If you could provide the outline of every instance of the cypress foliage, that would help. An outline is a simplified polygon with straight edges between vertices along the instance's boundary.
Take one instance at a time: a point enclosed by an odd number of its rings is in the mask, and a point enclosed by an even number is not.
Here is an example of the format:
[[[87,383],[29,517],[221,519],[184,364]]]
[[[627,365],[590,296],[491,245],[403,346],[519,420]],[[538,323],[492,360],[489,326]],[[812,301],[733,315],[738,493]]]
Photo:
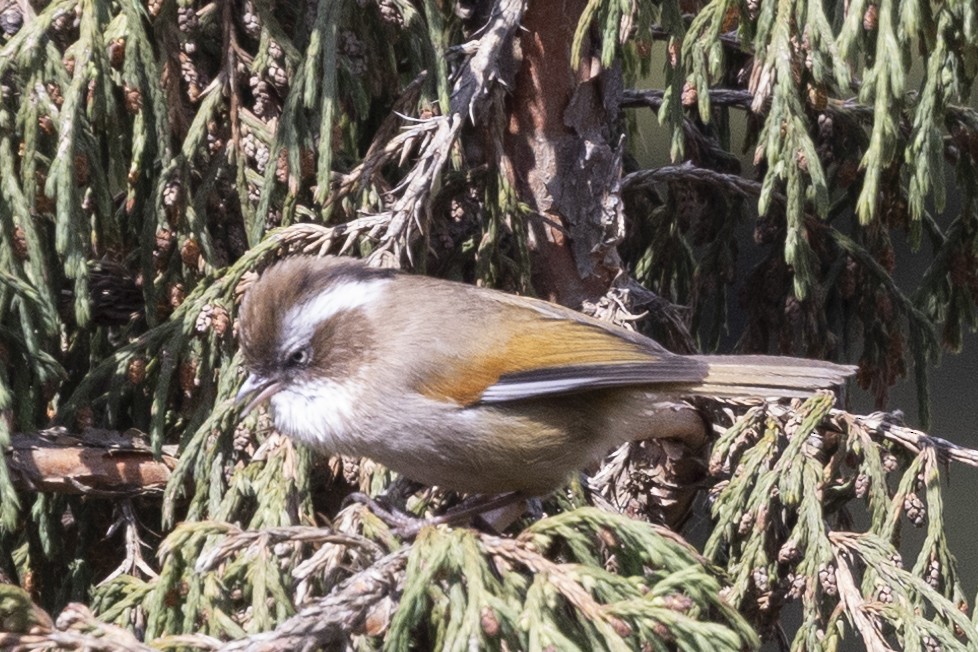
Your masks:
[[[978,466],[978,453],[927,435],[882,412],[861,416],[836,408],[828,395],[790,404],[747,401],[707,404],[717,435],[697,483],[708,487],[709,534],[699,550],[657,522],[671,478],[684,477],[670,451],[635,443],[611,454],[600,472],[542,501],[543,520],[524,519],[499,536],[464,528],[429,528],[405,542],[366,507],[341,503],[352,491],[381,494],[405,510],[424,515],[459,501],[453,493],[410,488],[370,461],[322,459],[275,433],[263,411],[241,421],[233,399],[242,380],[235,338],[238,299],[255,274],[284,254],[332,252],[517,291],[572,296],[597,316],[633,322],[679,352],[720,347],[733,310],[745,313],[737,349],[859,360],[858,382],[884,408],[890,386],[908,373],[916,380],[919,422],[928,425],[927,370],[974,326],[978,287],[978,111],[970,100],[978,67],[978,6],[971,0],[655,0],[580,0],[558,17],[542,2],[183,0],[0,2],[0,451],[0,647],[18,649],[457,649],[752,649],[781,635],[792,650],[968,650],[978,645],[978,634],[945,533],[943,476],[949,462]],[[565,234],[580,280],[539,281],[558,265],[540,247],[545,229]],[[910,289],[895,283],[895,241],[905,238],[927,269]],[[642,169],[635,157],[654,130],[665,133],[671,164]],[[546,48],[550,23],[571,25],[559,48]],[[783,633],[785,605],[799,605],[802,625]],[[652,110],[659,126],[640,129],[637,115]],[[739,147],[754,157],[748,173],[734,153]],[[555,154],[552,169],[539,156],[541,142]],[[907,525],[922,529],[910,545],[901,536]],[[736,235],[752,219],[753,243]],[[642,88],[661,70],[663,89]],[[562,114],[545,113],[557,97]]]

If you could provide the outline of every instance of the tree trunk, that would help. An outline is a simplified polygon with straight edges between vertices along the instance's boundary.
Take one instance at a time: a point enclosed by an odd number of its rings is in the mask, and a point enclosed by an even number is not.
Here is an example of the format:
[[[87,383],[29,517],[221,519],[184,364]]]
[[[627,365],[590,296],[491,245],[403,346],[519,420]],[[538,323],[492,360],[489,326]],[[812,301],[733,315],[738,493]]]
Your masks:
[[[623,218],[618,192],[620,177],[620,151],[613,142],[612,127],[618,116],[622,84],[621,68],[602,69],[586,38],[579,66],[570,59],[575,29],[586,2],[574,0],[559,7],[549,3],[530,3],[524,18],[521,42],[523,61],[515,83],[506,146],[516,178],[512,181],[524,199],[543,219],[534,220],[530,226],[535,288],[541,296],[575,308],[602,297],[621,267],[615,247],[623,232]]]

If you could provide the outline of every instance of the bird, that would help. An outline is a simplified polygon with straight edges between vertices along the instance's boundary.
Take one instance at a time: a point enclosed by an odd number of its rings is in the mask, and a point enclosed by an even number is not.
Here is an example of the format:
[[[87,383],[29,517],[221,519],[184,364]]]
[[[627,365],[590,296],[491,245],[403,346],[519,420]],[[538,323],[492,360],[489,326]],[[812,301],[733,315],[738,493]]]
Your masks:
[[[692,428],[703,429],[702,418],[686,401],[695,397],[802,397],[843,384],[856,368],[825,361],[762,355],[684,355],[672,353],[644,335],[540,299],[395,270],[372,267],[351,257],[292,255],[270,265],[245,292],[239,310],[238,336],[247,375],[236,398],[246,412],[267,401],[277,430],[299,442],[329,453],[369,458],[418,483],[472,494],[544,496],[563,485],[570,477],[626,441],[680,436]]]

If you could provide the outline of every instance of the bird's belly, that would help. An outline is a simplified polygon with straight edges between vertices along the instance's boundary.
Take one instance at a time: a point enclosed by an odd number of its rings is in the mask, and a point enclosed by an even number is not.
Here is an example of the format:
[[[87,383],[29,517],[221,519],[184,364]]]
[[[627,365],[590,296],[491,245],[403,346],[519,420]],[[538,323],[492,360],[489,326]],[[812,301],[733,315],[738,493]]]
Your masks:
[[[546,494],[561,486],[569,476],[602,455],[607,447],[601,438],[587,431],[583,418],[551,418],[549,411],[527,406],[483,407],[445,409],[437,405],[425,417],[422,423],[399,422],[395,430],[380,438],[370,457],[407,477],[423,483],[471,493],[498,493],[518,491],[533,495]]]

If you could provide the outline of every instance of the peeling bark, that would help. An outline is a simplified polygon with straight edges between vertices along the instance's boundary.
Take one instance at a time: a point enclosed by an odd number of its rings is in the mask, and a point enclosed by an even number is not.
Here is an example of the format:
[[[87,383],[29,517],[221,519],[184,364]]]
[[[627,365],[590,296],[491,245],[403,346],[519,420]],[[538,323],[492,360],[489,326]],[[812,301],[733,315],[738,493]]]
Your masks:
[[[88,430],[76,436],[59,427],[31,434],[19,433],[13,435],[8,449],[4,451],[15,486],[24,490],[76,494],[109,495],[134,495],[163,491],[176,464],[176,458],[165,453],[157,460],[140,433]]]
[[[620,148],[612,140],[611,126],[617,118],[622,84],[620,68],[602,70],[595,55],[585,46],[579,67],[571,61],[571,44],[580,15],[587,3],[577,0],[560,4],[531,3],[523,19],[522,66],[516,78],[506,144],[515,177],[513,182],[526,202],[547,219],[533,221],[530,227],[534,260],[534,286],[541,296],[575,308],[602,297],[621,268],[615,246],[623,236],[623,214],[618,193],[621,174]]]

